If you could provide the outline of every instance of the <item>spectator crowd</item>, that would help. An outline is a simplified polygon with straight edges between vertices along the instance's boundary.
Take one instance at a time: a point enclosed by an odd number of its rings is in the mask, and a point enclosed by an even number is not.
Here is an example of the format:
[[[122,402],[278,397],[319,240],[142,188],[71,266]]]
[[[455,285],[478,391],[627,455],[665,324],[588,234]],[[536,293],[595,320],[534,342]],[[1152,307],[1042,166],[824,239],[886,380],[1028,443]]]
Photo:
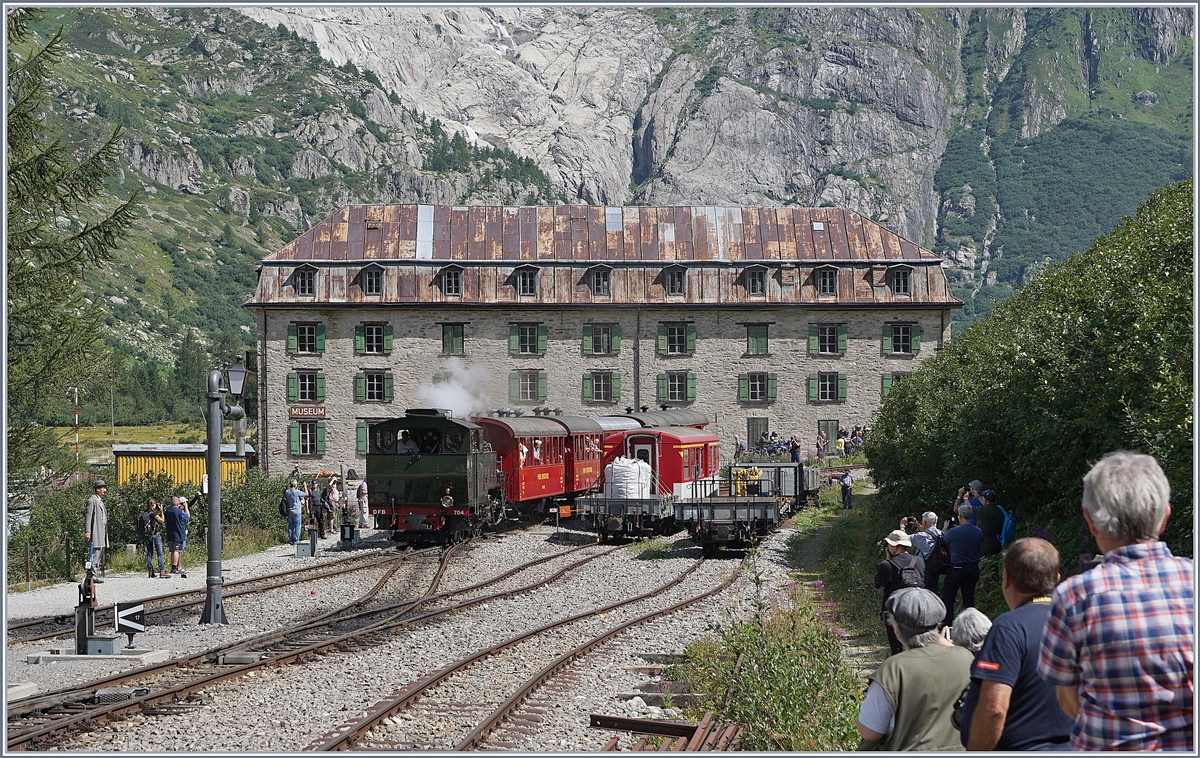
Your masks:
[[[1107,454],[1083,478],[1082,516],[1104,559],[1092,568],[1061,580],[1059,551],[1048,541],[1034,537],[1014,539],[1010,513],[998,504],[996,493],[977,480],[960,489],[955,502],[955,524],[939,525],[935,512],[907,518],[883,540],[886,556],[876,571],[875,586],[883,589],[882,615],[892,654],[870,677],[857,720],[862,750],[955,751],[1193,750],[1194,575],[1192,559],[1175,557],[1159,538],[1170,515],[1168,480],[1153,457],[1124,451]],[[973,607],[980,559],[1003,553],[1000,587],[1008,610],[992,620]],[[953,615],[960,596],[962,611]]]

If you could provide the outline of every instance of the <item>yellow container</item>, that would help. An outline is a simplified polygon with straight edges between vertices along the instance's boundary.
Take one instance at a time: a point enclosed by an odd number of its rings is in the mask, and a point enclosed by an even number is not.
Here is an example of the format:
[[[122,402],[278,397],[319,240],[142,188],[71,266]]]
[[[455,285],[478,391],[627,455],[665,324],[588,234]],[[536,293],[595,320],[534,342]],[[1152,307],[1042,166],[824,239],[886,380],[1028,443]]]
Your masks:
[[[117,484],[122,484],[146,474],[166,473],[178,484],[189,483],[199,488],[206,472],[206,444],[165,444],[113,445]],[[221,475],[223,484],[228,485],[243,480],[248,465],[253,465],[257,458],[251,445],[245,445],[245,458],[235,456],[235,445],[221,445]]]

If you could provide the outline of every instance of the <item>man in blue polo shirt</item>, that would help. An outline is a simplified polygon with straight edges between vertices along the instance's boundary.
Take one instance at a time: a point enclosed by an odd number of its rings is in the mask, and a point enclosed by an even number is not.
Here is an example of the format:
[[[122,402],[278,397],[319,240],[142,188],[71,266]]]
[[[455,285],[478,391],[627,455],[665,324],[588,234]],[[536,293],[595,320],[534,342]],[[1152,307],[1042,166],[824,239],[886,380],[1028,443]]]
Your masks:
[[[1059,553],[1050,542],[1036,538],[1024,538],[1014,542],[1004,556],[1002,591],[1009,610],[996,619],[971,668],[971,683],[964,701],[961,728],[963,742],[969,750],[1025,751],[1030,750],[1070,751],[1070,738],[1073,722],[1059,707],[1055,686],[1038,676],[1037,665],[1042,635],[1050,609],[1051,595],[1059,578]]]
[[[960,505],[957,510],[959,524],[945,531],[943,537],[948,546],[950,555],[950,566],[943,585],[942,600],[946,607],[945,626],[951,626],[953,621],[955,600],[961,588],[963,601],[962,608],[974,607],[974,591],[980,575],[978,563],[980,559],[983,536],[982,531],[972,523],[973,509],[971,505]]]

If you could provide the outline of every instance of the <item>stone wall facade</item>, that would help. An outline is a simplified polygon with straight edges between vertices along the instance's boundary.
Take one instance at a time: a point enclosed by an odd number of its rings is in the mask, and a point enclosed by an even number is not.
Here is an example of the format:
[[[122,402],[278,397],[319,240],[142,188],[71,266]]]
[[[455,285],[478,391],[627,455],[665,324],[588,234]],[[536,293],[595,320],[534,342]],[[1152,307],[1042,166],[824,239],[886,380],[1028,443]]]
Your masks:
[[[890,307],[845,309],[789,306],[674,307],[460,308],[426,305],[418,307],[263,308],[259,310],[259,448],[261,465],[274,475],[299,467],[304,473],[365,465],[359,450],[360,423],[402,415],[407,407],[451,407],[459,414],[489,412],[497,408],[560,408],[568,415],[608,415],[641,405],[658,410],[658,375],[676,371],[694,374],[694,401],[667,403],[670,408],[689,408],[706,414],[722,440],[722,457],[732,459],[736,435],[745,441],[750,418],[766,419],[767,428],[785,437],[797,433],[807,449],[814,449],[819,420],[835,420],[848,427],[869,423],[883,396],[884,375],[911,373],[950,337],[950,307]],[[325,349],[320,354],[294,354],[288,351],[288,326],[294,323],[323,324]],[[659,324],[692,324],[695,338],[691,355],[659,355]],[[884,354],[883,327],[896,323],[920,326],[920,349],[912,354]],[[355,354],[356,327],[365,323],[390,325],[391,352],[383,355]],[[810,324],[845,325],[845,351],[839,355],[817,355],[810,351]],[[584,326],[620,324],[620,345],[617,354],[585,354]],[[323,423],[323,455],[296,455],[289,437],[291,423]],[[313,370],[323,376],[324,397],[318,401],[288,400],[288,373]],[[611,372],[620,377],[620,396],[608,402],[584,401],[584,376],[593,372]],[[390,372],[391,402],[356,400],[355,382],[358,373]],[[759,371],[774,375],[775,398],[769,401],[739,401],[739,375]],[[544,354],[510,355],[510,337],[514,324],[544,326]],[[821,372],[837,373],[845,379],[845,400],[824,402],[809,399],[809,376]],[[542,401],[510,398],[510,374],[519,371],[543,371],[546,395]],[[443,353],[443,329],[446,324],[462,325],[461,356]],[[747,326],[766,326],[767,354],[751,354]]]

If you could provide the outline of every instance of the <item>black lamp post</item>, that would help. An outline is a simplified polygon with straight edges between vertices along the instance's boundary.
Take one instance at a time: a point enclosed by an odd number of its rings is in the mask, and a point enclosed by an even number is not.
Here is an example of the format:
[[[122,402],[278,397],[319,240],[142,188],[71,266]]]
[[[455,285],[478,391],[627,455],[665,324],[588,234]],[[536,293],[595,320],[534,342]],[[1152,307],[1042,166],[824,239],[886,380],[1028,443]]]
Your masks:
[[[223,420],[227,417],[236,421],[245,418],[245,410],[237,403],[244,391],[248,372],[239,356],[228,370],[228,390],[221,387],[223,376],[221,369],[213,369],[208,376],[206,397],[208,401],[206,468],[209,483],[208,502],[208,536],[207,587],[206,600],[200,623],[228,624],[223,607],[221,557],[222,543],[220,490],[221,486],[221,443]],[[225,391],[233,395],[235,404],[231,407],[225,403]]]

